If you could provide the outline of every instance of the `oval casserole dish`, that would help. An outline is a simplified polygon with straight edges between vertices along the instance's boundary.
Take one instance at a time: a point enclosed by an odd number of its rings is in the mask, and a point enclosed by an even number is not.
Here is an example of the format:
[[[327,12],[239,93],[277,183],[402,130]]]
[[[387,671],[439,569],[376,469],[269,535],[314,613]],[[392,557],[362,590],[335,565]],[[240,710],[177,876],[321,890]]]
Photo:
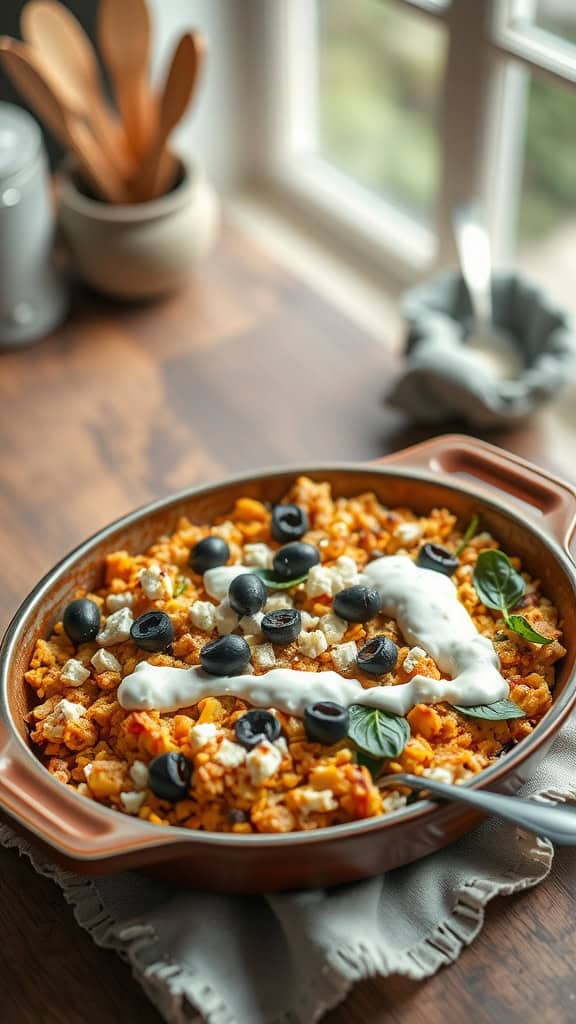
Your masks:
[[[144,507],[105,528],[66,557],[41,581],[20,607],[8,629],[0,651],[0,810],[10,825],[44,850],[50,858],[74,871],[92,875],[138,868],[182,883],[224,891],[251,892],[331,885],[368,877],[429,855],[460,837],[479,822],[479,815],[460,806],[422,801],[384,816],[300,833],[236,835],[155,826],[86,800],[60,784],[42,765],[29,747],[24,720],[33,698],[23,679],[36,638],[47,634],[77,587],[97,587],[105,554],[113,549],[143,550],[161,533],[169,532],[183,513],[193,521],[209,522],[242,495],[273,502],[281,497],[295,477],[304,473],[317,480],[329,480],[336,495],[348,496],[372,489],[385,504],[410,506],[417,513],[439,506],[449,507],[463,523],[479,511],[484,525],[509,553],[520,556],[527,571],[541,579],[543,591],[559,609],[568,653],[558,666],[553,707],[530,735],[470,784],[513,794],[532,774],[576,702],[576,570],[569,551],[576,517],[576,490],[509,453],[469,438],[449,435],[395,454],[376,464],[302,465],[258,472],[195,488]]]

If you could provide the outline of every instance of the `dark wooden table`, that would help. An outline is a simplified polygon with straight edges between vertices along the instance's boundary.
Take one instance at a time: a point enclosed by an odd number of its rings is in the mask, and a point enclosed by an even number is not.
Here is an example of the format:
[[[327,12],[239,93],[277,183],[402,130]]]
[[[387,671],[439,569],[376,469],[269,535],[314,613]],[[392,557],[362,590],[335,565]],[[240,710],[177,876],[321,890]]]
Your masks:
[[[82,294],[65,326],[33,349],[0,356],[0,546],[3,570],[0,603],[3,625],[38,578],[67,550],[110,520],[151,499],[231,470],[307,460],[375,458],[424,436],[382,403],[398,364],[385,345],[368,337],[244,238],[229,230],[219,249],[185,292],[158,305],[128,308]],[[576,1020],[576,894],[576,858],[569,852],[557,854],[553,875],[535,891],[491,905],[483,934],[455,965],[419,986],[401,979],[363,982],[325,1021],[329,1024],[462,1024],[492,1024],[536,1021],[540,1024],[568,1024]],[[12,851],[0,850],[0,1021],[4,1024],[159,1024],[160,1019],[116,954],[98,949],[78,926],[55,884],[39,876]],[[539,461],[548,460],[538,423],[491,439]]]

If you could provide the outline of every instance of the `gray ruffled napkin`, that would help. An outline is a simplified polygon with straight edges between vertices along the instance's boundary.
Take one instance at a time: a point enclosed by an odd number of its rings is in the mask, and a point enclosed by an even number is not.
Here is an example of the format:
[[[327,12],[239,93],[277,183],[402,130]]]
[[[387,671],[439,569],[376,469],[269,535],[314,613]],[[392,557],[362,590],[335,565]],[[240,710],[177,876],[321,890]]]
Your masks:
[[[524,418],[545,402],[551,400],[576,374],[576,335],[569,316],[539,289],[515,274],[495,273],[492,284],[494,320],[509,341],[509,348],[519,367],[518,372],[508,379],[493,371],[498,362],[497,349],[492,353],[492,362],[481,361],[467,343],[474,330],[471,304],[465,283],[459,274],[446,272],[409,291],[404,298],[401,308],[408,325],[405,370],[386,401],[406,411],[416,422],[437,423],[457,418],[479,427],[504,425]]]
[[[6,827],[0,827],[0,842],[27,855],[38,872],[53,878],[74,908],[79,925],[88,930],[98,945],[115,949],[131,962],[135,977],[169,1024],[206,1020],[210,1024],[310,1024],[345,997],[353,983],[369,976],[399,974],[419,981],[456,960],[482,929],[485,906],[496,896],[513,894],[536,885],[548,876],[554,855],[551,844],[513,826],[489,820],[458,843],[411,866],[363,882],[328,890],[241,897],[183,890],[133,873],[89,881],[54,867]],[[576,716],[557,737],[549,756],[521,795],[576,803]]]

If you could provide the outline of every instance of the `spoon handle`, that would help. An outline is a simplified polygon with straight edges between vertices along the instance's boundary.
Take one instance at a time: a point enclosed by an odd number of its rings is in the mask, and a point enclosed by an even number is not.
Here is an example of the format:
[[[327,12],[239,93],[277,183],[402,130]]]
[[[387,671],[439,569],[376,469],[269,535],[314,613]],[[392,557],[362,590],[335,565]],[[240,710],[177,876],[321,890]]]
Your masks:
[[[378,781],[379,788],[387,788],[398,785],[405,785],[415,790],[425,790],[444,800],[463,803],[494,816],[510,821],[546,838],[559,845],[576,846],[576,808],[505,795],[437,782],[432,779],[405,774],[400,774],[385,777]]]
[[[489,328],[493,322],[491,283],[492,277],[492,263],[489,237],[483,225],[478,207],[474,205],[456,207],[453,216],[454,235],[459,256],[462,275],[468,290],[473,314],[477,329]]]

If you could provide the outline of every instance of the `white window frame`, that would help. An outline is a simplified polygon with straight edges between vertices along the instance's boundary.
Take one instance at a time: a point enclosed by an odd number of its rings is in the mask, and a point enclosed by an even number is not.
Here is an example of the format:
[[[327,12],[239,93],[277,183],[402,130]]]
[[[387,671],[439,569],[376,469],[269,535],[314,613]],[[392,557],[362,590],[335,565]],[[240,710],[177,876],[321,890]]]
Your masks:
[[[313,52],[299,52],[299,40],[315,34],[316,0],[249,0],[249,8],[244,8],[244,26],[251,38],[244,50],[250,62],[247,90],[253,105],[251,123],[252,150],[247,177],[292,216],[303,220],[307,227],[354,255],[402,285],[456,259],[451,224],[454,206],[480,197],[485,208],[497,261],[510,258],[515,232],[523,145],[524,113],[528,77],[524,69],[544,75],[568,87],[576,87],[576,48],[513,16],[522,4],[529,15],[532,0],[453,0],[448,4],[439,0],[393,0],[397,4],[444,24],[449,37],[443,88],[443,121],[440,138],[441,173],[435,223],[429,229],[318,158],[298,155],[299,149],[306,149],[314,131],[315,113],[310,101],[315,95],[316,71]]]

